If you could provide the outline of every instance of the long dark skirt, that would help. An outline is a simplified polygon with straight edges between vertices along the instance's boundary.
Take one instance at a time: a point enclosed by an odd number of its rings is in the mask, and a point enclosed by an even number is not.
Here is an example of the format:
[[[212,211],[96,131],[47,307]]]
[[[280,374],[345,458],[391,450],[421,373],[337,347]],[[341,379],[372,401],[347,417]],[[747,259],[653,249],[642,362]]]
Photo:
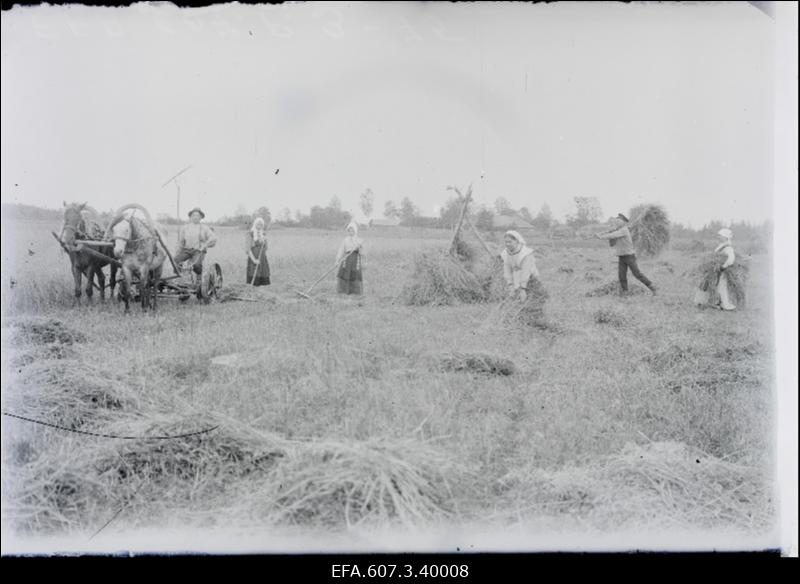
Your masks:
[[[344,265],[340,267],[337,276],[337,289],[338,293],[359,295],[363,293],[362,271],[361,266],[360,254],[357,251],[350,254],[344,261]]]
[[[251,260],[249,255],[247,261],[246,280],[249,285],[251,283],[255,286],[270,285],[270,271],[266,253],[266,248],[259,243],[251,247],[251,254],[258,259],[260,251],[261,255],[258,265]],[[255,274],[255,280],[253,279]]]

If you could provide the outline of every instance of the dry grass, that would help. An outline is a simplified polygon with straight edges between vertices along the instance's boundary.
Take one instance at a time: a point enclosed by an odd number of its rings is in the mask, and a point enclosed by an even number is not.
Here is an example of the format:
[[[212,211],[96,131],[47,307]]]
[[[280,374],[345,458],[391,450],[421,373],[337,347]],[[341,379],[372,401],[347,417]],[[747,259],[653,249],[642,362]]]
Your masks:
[[[497,306],[456,302],[447,306],[405,306],[391,303],[400,293],[416,252],[444,247],[449,240],[404,234],[404,238],[366,236],[365,297],[356,303],[297,300],[294,289],[306,289],[331,263],[341,234],[275,232],[269,252],[274,285],[251,293],[277,302],[160,303],[159,314],[123,316],[117,304],[73,307],[68,264],[50,235],[41,239],[53,253],[23,254],[3,275],[3,305],[15,318],[3,321],[3,408],[90,432],[139,436],[195,430],[219,423],[215,431],[178,440],[113,440],[81,435],[3,417],[3,522],[16,533],[68,533],[84,539],[111,521],[98,537],[129,527],[245,528],[324,527],[330,531],[386,523],[417,526],[503,517],[504,528],[568,508],[572,520],[607,529],[626,524],[643,530],[686,521],[691,526],[750,526],[755,532],[771,521],[767,477],[774,473],[772,371],[768,262],[754,262],[748,310],[733,315],[690,308],[694,283],[679,276],[693,260],[677,250],[663,256],[675,269],[659,277],[659,296],[619,299],[607,293],[593,297],[583,274],[610,273],[608,248],[584,246],[577,255],[569,242],[547,242],[546,258],[537,246],[537,264],[549,294],[545,324],[558,323],[560,333],[549,335],[532,326],[480,327]],[[705,452],[713,472],[693,474],[692,467],[661,453],[638,471],[636,450],[625,451],[625,443],[643,443],[643,436]],[[244,280],[242,232],[219,229],[220,241],[207,260],[221,263],[232,294]],[[581,472],[585,487],[554,490],[551,479]],[[495,374],[478,355],[512,361],[514,375]],[[480,281],[481,266],[496,272],[486,253],[472,257],[470,272]],[[629,317],[624,326],[595,322],[599,312]],[[660,469],[675,466],[679,480],[653,483]],[[453,356],[454,369],[441,368],[431,356]],[[321,298],[334,289],[334,277],[318,286]],[[212,360],[233,355],[224,366]],[[529,482],[528,471],[542,473]]]
[[[593,289],[585,294],[588,297],[599,297],[613,295],[618,296],[623,294],[622,288],[618,281],[612,281]],[[645,295],[649,293],[646,287],[633,282],[629,282],[628,287],[627,295],[635,296],[640,295]]]
[[[774,507],[771,503],[771,488],[758,469],[720,459],[678,442],[654,442],[643,444],[629,443],[617,453],[603,457],[579,467],[568,466],[556,471],[543,470],[530,466],[511,473],[503,480],[512,487],[514,495],[525,500],[517,504],[530,513],[580,516],[584,525],[605,530],[628,528],[717,528],[764,529],[771,524]]]
[[[435,367],[445,371],[461,371],[494,375],[513,375],[517,370],[517,366],[509,359],[500,356],[483,353],[451,353],[433,357]]]

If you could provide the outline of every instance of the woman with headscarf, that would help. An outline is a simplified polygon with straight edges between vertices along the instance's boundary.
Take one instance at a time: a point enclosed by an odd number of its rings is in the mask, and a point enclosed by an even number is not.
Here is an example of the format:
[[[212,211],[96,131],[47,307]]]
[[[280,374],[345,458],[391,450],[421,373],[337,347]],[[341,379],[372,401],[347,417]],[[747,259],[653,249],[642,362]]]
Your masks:
[[[721,242],[714,250],[714,256],[699,267],[698,271],[702,278],[699,287],[695,290],[694,301],[698,306],[709,306],[723,310],[735,310],[736,306],[733,302],[734,297],[738,298],[740,303],[745,301],[741,287],[745,284],[736,273],[729,270],[736,264],[736,254],[733,250],[733,233],[730,229],[724,228],[718,231]],[[731,285],[735,286],[734,290],[737,294],[732,293]]]
[[[363,240],[358,237],[358,227],[354,220],[347,225],[347,235],[340,246],[336,257],[336,261],[339,265],[337,277],[337,289],[338,293],[359,295],[363,293],[361,259]]]
[[[270,285],[270,272],[266,252],[268,247],[266,235],[266,227],[264,219],[260,217],[256,217],[246,236],[247,260],[247,269],[246,271],[247,283],[255,286]]]
[[[510,230],[505,233],[504,238],[505,247],[501,253],[503,264],[503,272],[506,283],[509,298],[523,303],[521,314],[527,320],[533,323],[541,319],[543,315],[543,302],[547,295],[541,285],[533,251],[526,243],[523,237],[516,231]]]

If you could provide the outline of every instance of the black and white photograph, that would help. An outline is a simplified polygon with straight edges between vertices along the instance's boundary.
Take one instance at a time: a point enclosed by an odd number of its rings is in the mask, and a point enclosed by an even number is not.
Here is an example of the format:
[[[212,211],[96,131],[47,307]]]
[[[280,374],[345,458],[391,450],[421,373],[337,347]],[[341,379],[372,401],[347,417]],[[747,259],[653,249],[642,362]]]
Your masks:
[[[2,14],[2,278],[2,556],[197,554],[448,554],[445,563],[329,564],[326,577],[469,577],[473,554],[756,552],[797,557],[797,3],[787,2],[314,2],[180,6],[166,1],[115,6],[4,4]]]

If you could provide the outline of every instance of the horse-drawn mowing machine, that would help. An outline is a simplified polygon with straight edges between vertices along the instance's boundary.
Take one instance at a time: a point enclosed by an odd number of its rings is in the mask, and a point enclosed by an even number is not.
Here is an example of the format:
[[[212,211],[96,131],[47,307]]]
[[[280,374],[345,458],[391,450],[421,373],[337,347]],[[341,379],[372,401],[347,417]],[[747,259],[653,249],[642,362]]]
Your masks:
[[[200,275],[194,271],[195,264],[203,257],[199,253],[178,266],[164,243],[161,233],[145,208],[136,204],[127,204],[117,211],[106,229],[102,239],[75,239],[72,250],[113,264],[124,271],[132,265],[138,269],[132,273],[126,285],[130,287],[128,300],[139,301],[142,297],[142,281],[154,287],[157,298],[175,298],[184,303],[193,295],[205,303],[217,298],[223,284],[222,269],[218,263],[204,264]],[[159,275],[167,258],[175,273],[165,277]],[[116,283],[121,283],[120,298],[124,298],[123,288],[127,281],[123,278],[109,284],[112,290]],[[118,233],[118,224],[127,223],[132,227],[127,232]],[[136,245],[152,246],[146,249],[150,254],[142,254],[140,250],[134,249]],[[138,260],[149,255],[149,260],[138,266],[136,261],[125,261],[131,258]],[[68,252],[70,248],[54,233],[57,239]],[[153,281],[149,281],[152,273],[158,274]],[[144,234],[136,233],[136,225]],[[148,276],[142,279],[142,270]],[[137,217],[138,211],[143,217]]]

